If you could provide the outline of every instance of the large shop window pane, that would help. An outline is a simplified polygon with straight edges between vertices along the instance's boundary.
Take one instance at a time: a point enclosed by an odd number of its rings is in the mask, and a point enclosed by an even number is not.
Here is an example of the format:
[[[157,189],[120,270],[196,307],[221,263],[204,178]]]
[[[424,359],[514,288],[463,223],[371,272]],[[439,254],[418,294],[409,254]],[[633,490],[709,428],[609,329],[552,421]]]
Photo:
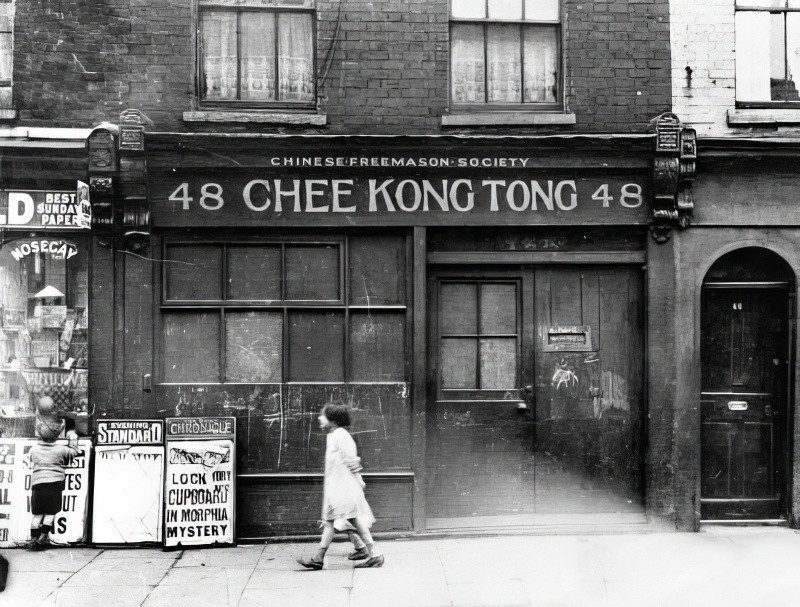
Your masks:
[[[288,101],[310,102],[314,101],[314,78],[313,67],[314,63],[313,24],[312,15],[307,13],[280,13],[279,18],[279,48],[278,52],[279,88],[279,100]]]
[[[227,312],[225,316],[226,338],[226,381],[235,382],[280,382],[282,378],[283,326],[283,312],[244,311],[242,312]]]
[[[513,389],[517,387],[516,375],[517,369],[517,342],[515,338],[483,338],[480,342],[481,374],[481,389],[495,389],[499,390],[508,389]]]
[[[221,290],[222,246],[213,245],[172,245],[167,247],[165,296],[167,301],[186,300],[220,300],[222,295]]]
[[[51,396],[60,415],[68,412],[70,419],[82,418],[85,422],[88,414],[88,332],[89,328],[88,299],[88,256],[86,239],[68,237],[69,259],[62,252],[34,252],[33,245],[53,235],[40,234],[34,237],[18,238],[0,247],[0,437],[35,437],[35,407],[40,396]]]
[[[333,245],[315,246],[286,246],[286,300],[303,300],[328,301],[340,299],[340,286],[339,245]]]
[[[353,312],[350,318],[351,381],[405,381],[405,314],[369,313]]]
[[[477,317],[477,285],[461,283],[442,283],[440,290],[440,335],[474,335],[478,334]]]
[[[524,31],[524,102],[556,102],[558,95],[558,30],[556,26],[525,26]]]
[[[339,382],[344,381],[344,314],[339,312],[290,312],[289,317],[289,381],[316,381]]]
[[[480,286],[481,296],[480,317],[481,315],[480,330],[481,334],[517,334],[517,303],[516,284],[503,284],[485,283]]]
[[[274,101],[276,92],[275,81],[275,14],[268,12],[257,12],[250,11],[241,13],[241,55],[240,59],[241,87],[241,99],[247,101]]]
[[[488,25],[487,30],[487,59],[488,81],[488,102],[511,102],[518,103],[522,101],[521,87],[522,67],[520,38],[521,30],[518,25]]]
[[[201,32],[204,88],[202,97],[209,100],[235,100],[237,95],[237,15],[233,12],[203,11],[201,16],[200,25]]]
[[[193,312],[177,311],[165,312],[163,316],[163,328],[164,342],[163,346],[164,364],[164,382],[219,382],[219,338],[220,312],[216,311]]]
[[[476,338],[443,338],[441,342],[442,389],[478,389],[476,376],[478,343]]]
[[[350,304],[359,305],[406,304],[405,238],[399,237],[355,237],[350,240],[349,254],[351,271],[350,278]]]
[[[485,103],[484,27],[482,24],[452,24],[451,31],[451,98],[454,103]]]
[[[277,246],[229,246],[227,254],[227,268],[228,290],[227,298],[234,300],[281,300],[281,248]]]

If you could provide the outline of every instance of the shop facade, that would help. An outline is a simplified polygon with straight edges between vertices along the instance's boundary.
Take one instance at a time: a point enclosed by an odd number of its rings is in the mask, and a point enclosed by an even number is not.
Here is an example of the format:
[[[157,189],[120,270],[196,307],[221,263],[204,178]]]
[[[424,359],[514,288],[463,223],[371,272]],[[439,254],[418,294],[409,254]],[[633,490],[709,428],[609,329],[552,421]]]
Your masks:
[[[353,431],[364,463],[369,498],[378,517],[378,530],[399,532],[570,523],[599,525],[647,521],[652,443],[648,411],[648,325],[650,250],[669,238],[688,211],[678,209],[679,173],[660,170],[661,165],[679,166],[681,127],[672,118],[660,136],[499,138],[295,137],[147,134],[145,139],[151,236],[145,252],[124,259],[125,318],[134,312],[144,334],[152,327],[152,350],[127,329],[122,361],[123,390],[140,391],[138,408],[124,416],[235,416],[237,440],[237,539],[314,533],[321,494],[324,438],[315,419],[323,404],[341,399],[355,410]]]

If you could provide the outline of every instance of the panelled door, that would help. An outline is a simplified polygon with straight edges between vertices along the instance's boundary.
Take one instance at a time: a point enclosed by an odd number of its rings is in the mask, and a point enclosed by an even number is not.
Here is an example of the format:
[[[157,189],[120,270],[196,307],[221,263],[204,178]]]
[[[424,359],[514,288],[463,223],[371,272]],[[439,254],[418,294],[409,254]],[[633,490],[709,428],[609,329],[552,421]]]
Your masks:
[[[704,285],[702,298],[701,493],[701,519],[776,519],[786,514],[786,491],[785,462],[788,413],[787,385],[789,336],[788,316],[789,292],[787,283],[743,283],[718,281]]]
[[[428,417],[427,512],[429,527],[512,525],[538,524],[544,515],[641,511],[641,423],[643,412],[643,347],[642,280],[640,268],[554,267],[493,269],[468,271],[442,270],[430,272],[429,352],[432,363]]]

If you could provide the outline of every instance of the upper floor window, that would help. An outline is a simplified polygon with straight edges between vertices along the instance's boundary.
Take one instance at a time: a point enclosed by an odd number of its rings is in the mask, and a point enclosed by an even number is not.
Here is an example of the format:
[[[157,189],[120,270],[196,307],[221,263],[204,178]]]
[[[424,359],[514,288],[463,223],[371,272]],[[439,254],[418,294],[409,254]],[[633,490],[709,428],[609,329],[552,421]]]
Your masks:
[[[12,83],[13,61],[13,31],[14,5],[12,1],[8,0],[0,0],[0,108],[5,107],[10,107],[10,95],[4,94],[4,90],[10,92]],[[4,99],[7,95],[9,99]]]
[[[554,107],[561,101],[560,81],[560,13],[558,0],[451,0],[450,22],[451,68],[450,99],[454,106],[482,106],[495,105],[505,107],[516,105]]]
[[[755,107],[778,106],[800,102],[796,78],[800,75],[800,0],[737,0],[735,20],[736,44],[736,100],[739,105]]]
[[[255,106],[276,106],[289,107],[314,105],[315,100],[315,59],[314,0],[298,0],[288,7],[274,0],[199,0],[199,85],[201,102]]]

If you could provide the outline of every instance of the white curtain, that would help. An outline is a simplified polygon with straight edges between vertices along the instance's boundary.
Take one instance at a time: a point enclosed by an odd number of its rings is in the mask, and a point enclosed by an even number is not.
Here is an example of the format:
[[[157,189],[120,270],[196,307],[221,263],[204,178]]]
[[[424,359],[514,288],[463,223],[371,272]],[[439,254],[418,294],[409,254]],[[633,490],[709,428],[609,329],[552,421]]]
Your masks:
[[[483,25],[454,24],[451,29],[451,94],[453,103],[485,103],[485,76],[483,30]]]
[[[489,19],[512,19],[517,20],[522,19],[522,0],[488,0],[488,15]]]
[[[559,8],[559,0],[525,0],[525,16],[526,20],[539,21],[560,21]]]
[[[488,102],[505,102],[520,103],[522,95],[521,88],[522,67],[521,54],[520,27],[516,25],[489,25],[487,29],[487,59],[488,81]]]
[[[237,87],[236,26],[236,14],[231,12],[220,12],[204,11],[202,15],[201,26],[204,84],[203,98],[210,100],[235,100]]]
[[[764,12],[736,11],[735,19],[736,97],[738,101],[771,101],[770,72],[770,13]]]
[[[240,61],[241,73],[241,99],[247,101],[274,101],[276,96],[275,77],[275,13],[243,12],[241,16],[241,57]]]
[[[307,13],[280,13],[279,18],[279,59],[278,63],[279,77],[279,99],[283,101],[291,101],[314,102],[313,45],[313,25],[312,16]]]
[[[486,18],[486,0],[452,0],[451,7],[451,18]]]
[[[525,47],[524,51],[525,63],[525,81],[524,102],[557,102],[558,57],[557,34],[557,28],[548,26],[530,26],[525,28]]]

